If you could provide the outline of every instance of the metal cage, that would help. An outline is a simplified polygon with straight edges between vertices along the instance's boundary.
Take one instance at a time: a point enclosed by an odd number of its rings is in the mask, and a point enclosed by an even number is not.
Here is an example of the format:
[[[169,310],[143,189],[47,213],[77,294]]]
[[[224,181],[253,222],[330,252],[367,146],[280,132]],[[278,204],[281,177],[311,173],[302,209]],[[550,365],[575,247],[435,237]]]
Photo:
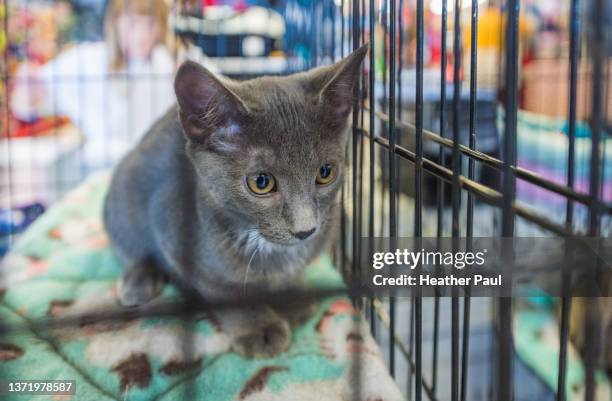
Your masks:
[[[469,79],[462,77],[462,14],[454,11],[452,53],[452,87],[439,86],[439,123],[437,131],[424,128],[424,20],[424,2],[420,0],[406,4],[401,0],[389,0],[377,11],[375,1],[352,2],[350,6],[351,20],[349,40],[353,48],[368,42],[373,52],[376,46],[375,27],[380,25],[385,32],[382,93],[377,97],[377,72],[380,67],[371,56],[362,90],[369,95],[368,100],[355,105],[353,117],[352,166],[354,173],[344,195],[353,199],[347,213],[352,214],[353,255],[343,252],[341,266],[350,269],[353,264],[360,264],[359,237],[398,236],[399,214],[408,214],[414,222],[413,236],[474,237],[475,203],[486,203],[498,209],[501,215],[496,235],[503,237],[520,236],[516,228],[517,221],[523,220],[544,229],[543,235],[575,236],[584,235],[609,235],[610,203],[602,201],[602,168],[606,163],[601,144],[609,135],[605,96],[605,51],[610,28],[603,19],[606,6],[598,0],[587,4],[572,0],[569,5],[569,87],[567,111],[569,145],[566,182],[558,183],[517,165],[517,131],[519,72],[519,20],[521,2],[510,0],[499,5],[507,19],[504,34],[506,41],[500,65],[499,99],[504,109],[500,158],[477,150],[478,87],[477,82],[478,58],[477,45],[469,48]],[[396,353],[406,359],[409,372],[407,398],[437,400],[442,383],[439,375],[440,299],[433,299],[433,316],[423,316],[425,298],[414,297],[410,301],[409,316],[398,316],[398,300],[391,297],[385,306],[377,299],[369,299],[364,308],[369,311],[373,332],[378,333],[377,317],[381,317],[388,332],[388,355],[391,372],[398,375]],[[513,299],[501,298],[493,304],[494,340],[491,385],[483,399],[511,400],[515,389],[512,332]],[[469,294],[451,299],[450,374],[450,400],[476,399],[470,392],[470,328],[472,301]],[[591,109],[588,119],[591,128],[590,181],[588,192],[576,191],[574,176],[578,71],[580,60],[587,58],[592,65]],[[403,9],[414,6],[416,46],[414,90],[414,108],[411,118],[402,117],[406,112],[402,98],[402,71],[405,55],[402,42],[405,38]],[[566,200],[565,219],[556,219],[516,199],[518,179],[559,195]],[[557,401],[567,399],[565,392],[569,315],[572,299],[564,296],[561,301],[560,336]],[[595,359],[600,352],[597,323],[590,322],[587,331],[594,336],[585,350],[586,381],[585,400],[595,399],[594,374]],[[427,175],[435,177],[437,188],[435,199],[436,211],[427,216],[438,220],[434,231],[424,232],[424,179]],[[403,169],[414,171],[412,179],[414,202],[414,210],[398,207],[398,196]],[[462,138],[460,124],[462,85],[469,86],[468,135]],[[476,43],[478,33],[479,1],[473,0],[469,6],[469,43]],[[501,185],[484,185],[475,175],[478,165],[498,170]],[[442,55],[447,53],[446,29],[449,3],[441,1]],[[432,324],[433,346],[429,355],[423,353],[424,322]],[[450,233],[445,218],[445,188],[451,192]],[[398,321],[402,318],[410,321],[408,338],[397,334]],[[424,145],[434,143],[440,151],[436,160],[424,154]],[[577,204],[589,210],[580,224],[574,212]],[[387,199],[377,204],[374,190],[388,190]],[[445,83],[446,58],[442,56],[440,82]],[[383,177],[377,177],[374,166],[377,162],[383,165]],[[389,220],[384,228],[375,221],[383,216]],[[462,1],[454,1],[454,10],[462,9]],[[432,371],[425,372],[424,363],[428,358]],[[364,169],[364,157],[370,169]],[[370,192],[364,203],[364,191]]]
[[[612,203],[602,195],[607,165],[604,143],[610,139],[610,123],[607,112],[611,27],[605,0],[568,0],[567,25],[569,29],[567,131],[566,177],[562,183],[517,164],[518,146],[520,35],[521,0],[489,2],[500,10],[504,23],[499,35],[503,50],[497,59],[498,79],[487,99],[493,108],[480,103],[478,82],[479,54],[474,44],[465,52],[464,43],[477,43],[480,1],[474,0],[465,5],[459,0],[440,0],[441,60],[438,84],[430,98],[437,97],[437,109],[428,123],[425,119],[424,45],[427,38],[425,22],[425,0],[338,0],[304,1],[294,0],[272,5],[282,13],[288,26],[282,41],[266,41],[266,47],[281,46],[285,51],[285,61],[268,73],[286,73],[333,62],[368,42],[370,49],[352,113],[352,135],[348,151],[351,174],[347,177],[342,193],[343,212],[339,239],[335,247],[335,262],[349,282],[360,269],[363,240],[378,237],[473,237],[481,235],[474,223],[486,218],[492,228],[484,234],[511,237],[526,235],[516,229],[521,223],[530,235],[606,237],[610,235]],[[369,322],[374,336],[385,348],[390,370],[410,400],[512,400],[517,386],[512,321],[515,300],[508,298],[484,300],[466,295],[449,297],[377,298],[350,286],[346,289],[304,294],[305,300],[347,292]],[[203,306],[199,296],[184,286],[185,302],[142,309],[111,311],[105,314],[30,323],[44,327],[156,315],[180,315],[188,325]],[[588,126],[590,130],[589,179],[587,191],[576,187],[579,74],[581,62],[590,64]],[[586,329],[594,338],[585,343],[585,401],[595,400],[595,371],[602,344],[609,347],[608,339],[596,337],[603,332],[598,319],[589,319]],[[472,369],[474,308],[490,317],[490,347],[484,351],[487,371],[474,379]],[[557,401],[566,400],[566,371],[572,298],[561,298]],[[563,200],[564,216],[558,217],[516,198],[518,182],[539,188]],[[490,117],[499,133],[499,146],[492,152],[479,149],[478,117]],[[9,173],[5,183],[9,202],[22,191],[34,190],[36,183],[22,183]],[[82,168],[66,182],[57,179],[52,182],[58,195],[82,180],[89,170],[77,161]],[[7,134],[4,158],[10,168],[13,158],[11,128],[2,128]],[[17,78],[9,73],[9,60],[5,55],[2,70],[4,88],[8,88]],[[282,302],[296,294],[275,294],[248,302]],[[215,45],[201,32],[192,33],[189,39],[207,46]],[[219,35],[216,49],[220,58],[229,42]],[[8,122],[10,98],[5,90],[2,112]],[[234,70],[233,76],[248,77],[261,73],[248,69],[243,72]],[[174,19],[196,2],[184,2],[184,8],[175,7]],[[4,12],[3,34],[9,37],[9,16]],[[235,307],[239,304],[207,304],[207,308]],[[406,42],[412,34],[416,48],[407,51]],[[406,65],[411,57],[415,67],[408,72]],[[11,241],[19,233],[10,228]],[[354,400],[362,400],[356,387]],[[3,0],[3,7],[8,10],[10,1]],[[2,326],[9,332],[20,328]],[[191,339],[185,338],[185,347],[189,348]],[[447,317],[451,332],[445,331]],[[191,392],[184,399],[195,399]]]

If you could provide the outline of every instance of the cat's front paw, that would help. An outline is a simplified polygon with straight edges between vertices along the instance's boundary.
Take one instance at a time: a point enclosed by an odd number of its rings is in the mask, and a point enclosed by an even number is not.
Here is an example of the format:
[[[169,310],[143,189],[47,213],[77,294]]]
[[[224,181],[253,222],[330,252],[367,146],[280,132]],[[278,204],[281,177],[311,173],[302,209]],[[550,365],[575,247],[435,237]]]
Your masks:
[[[234,347],[235,351],[247,358],[269,358],[287,350],[291,341],[291,332],[289,322],[280,319],[272,322],[252,332],[239,337],[235,340]]]
[[[161,293],[165,283],[165,277],[157,270],[153,266],[135,265],[125,270],[117,284],[117,294],[120,304],[126,307],[134,307],[142,305],[148,302]]]

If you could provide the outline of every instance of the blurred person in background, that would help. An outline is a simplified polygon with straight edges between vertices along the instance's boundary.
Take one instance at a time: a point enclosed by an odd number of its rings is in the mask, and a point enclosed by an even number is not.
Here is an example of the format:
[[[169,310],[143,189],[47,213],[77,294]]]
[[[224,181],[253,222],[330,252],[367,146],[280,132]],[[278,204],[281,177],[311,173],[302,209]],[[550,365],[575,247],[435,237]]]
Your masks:
[[[175,101],[172,82],[176,65],[168,27],[169,7],[166,0],[109,0],[104,19],[104,41],[78,43],[67,49],[45,64],[37,65],[31,62],[24,62],[17,71],[10,99],[11,112],[21,121],[34,121],[38,118],[56,115],[67,116],[79,129],[85,138],[84,161],[89,169],[109,165],[117,161]]]

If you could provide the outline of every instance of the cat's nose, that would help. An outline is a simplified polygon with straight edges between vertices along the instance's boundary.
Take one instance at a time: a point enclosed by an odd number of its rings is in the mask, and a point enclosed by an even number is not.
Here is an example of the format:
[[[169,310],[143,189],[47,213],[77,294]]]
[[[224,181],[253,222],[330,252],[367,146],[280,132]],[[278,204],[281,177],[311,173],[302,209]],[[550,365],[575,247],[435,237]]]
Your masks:
[[[311,228],[313,229],[302,231],[296,232],[292,232],[293,235],[297,238],[301,240],[304,240],[309,237],[315,232],[316,228],[316,227]]]

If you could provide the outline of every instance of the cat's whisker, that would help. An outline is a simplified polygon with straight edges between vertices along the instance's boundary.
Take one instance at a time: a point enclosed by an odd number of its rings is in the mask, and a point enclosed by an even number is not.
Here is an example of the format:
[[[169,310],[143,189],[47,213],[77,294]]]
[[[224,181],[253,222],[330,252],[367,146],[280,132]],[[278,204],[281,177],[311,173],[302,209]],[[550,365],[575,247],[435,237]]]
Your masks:
[[[256,229],[254,228],[250,228],[240,234],[245,238],[239,242],[241,245],[244,241],[244,252],[245,256],[246,256],[252,253],[252,248],[256,248],[257,242],[256,244],[256,239],[258,234]]]
[[[259,250],[259,248],[255,248],[248,263],[246,268],[244,280],[243,285],[243,291],[246,295],[246,289],[248,280],[248,276],[250,269],[251,264]]]

